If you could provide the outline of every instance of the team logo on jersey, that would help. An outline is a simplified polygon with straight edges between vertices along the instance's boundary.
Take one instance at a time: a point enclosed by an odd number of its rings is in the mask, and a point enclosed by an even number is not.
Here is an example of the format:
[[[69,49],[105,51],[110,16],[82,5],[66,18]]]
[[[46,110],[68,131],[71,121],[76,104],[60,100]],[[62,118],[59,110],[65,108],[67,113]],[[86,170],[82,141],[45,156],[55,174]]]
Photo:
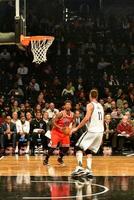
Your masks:
[[[43,123],[40,123],[40,128],[44,127],[43,126]]]

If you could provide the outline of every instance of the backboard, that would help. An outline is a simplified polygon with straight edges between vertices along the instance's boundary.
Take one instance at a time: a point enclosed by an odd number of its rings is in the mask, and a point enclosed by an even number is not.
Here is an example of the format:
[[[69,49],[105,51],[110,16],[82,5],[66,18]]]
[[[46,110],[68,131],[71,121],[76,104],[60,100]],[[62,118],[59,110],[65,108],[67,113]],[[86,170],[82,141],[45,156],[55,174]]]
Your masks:
[[[21,34],[26,35],[26,0],[0,0],[0,45],[8,45],[19,44],[20,42],[20,36]]]

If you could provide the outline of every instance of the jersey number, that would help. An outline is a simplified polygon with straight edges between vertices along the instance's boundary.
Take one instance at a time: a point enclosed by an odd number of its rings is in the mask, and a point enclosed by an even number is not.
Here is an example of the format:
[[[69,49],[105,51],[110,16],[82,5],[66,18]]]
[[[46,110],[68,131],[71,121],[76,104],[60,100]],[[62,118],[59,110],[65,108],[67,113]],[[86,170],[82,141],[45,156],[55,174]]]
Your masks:
[[[98,116],[99,120],[102,120],[102,113],[100,112],[98,112]]]

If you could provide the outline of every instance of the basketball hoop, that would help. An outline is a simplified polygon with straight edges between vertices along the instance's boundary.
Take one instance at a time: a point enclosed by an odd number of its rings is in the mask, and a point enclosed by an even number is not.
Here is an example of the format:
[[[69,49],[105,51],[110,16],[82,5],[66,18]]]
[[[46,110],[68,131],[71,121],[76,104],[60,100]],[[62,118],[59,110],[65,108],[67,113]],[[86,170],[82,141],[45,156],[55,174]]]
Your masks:
[[[33,54],[33,62],[37,63],[38,64],[43,63],[41,62],[46,62],[47,60],[46,54],[49,47],[50,47],[54,40],[54,37],[52,36],[25,36],[21,35],[20,40],[20,41],[23,46],[28,46],[31,42],[31,50]]]

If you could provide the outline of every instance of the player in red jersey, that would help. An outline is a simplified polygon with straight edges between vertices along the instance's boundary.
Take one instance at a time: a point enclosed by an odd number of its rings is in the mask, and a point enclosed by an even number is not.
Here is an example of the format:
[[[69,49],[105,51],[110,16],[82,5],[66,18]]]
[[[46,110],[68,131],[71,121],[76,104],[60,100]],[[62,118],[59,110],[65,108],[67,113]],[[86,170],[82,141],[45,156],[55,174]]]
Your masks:
[[[65,110],[63,110],[57,114],[53,121],[53,127],[51,131],[51,139],[52,145],[51,143],[51,148],[49,149],[44,161],[43,162],[44,165],[47,165],[49,160],[49,158],[52,154],[55,149],[56,149],[58,144],[60,143],[61,146],[59,156],[57,161],[61,164],[64,164],[63,160],[63,156],[67,154],[70,144],[70,135],[71,129],[69,128],[73,123],[74,119],[74,115],[72,111],[71,113],[71,104],[72,104],[70,100],[68,100],[65,102],[64,109]]]

